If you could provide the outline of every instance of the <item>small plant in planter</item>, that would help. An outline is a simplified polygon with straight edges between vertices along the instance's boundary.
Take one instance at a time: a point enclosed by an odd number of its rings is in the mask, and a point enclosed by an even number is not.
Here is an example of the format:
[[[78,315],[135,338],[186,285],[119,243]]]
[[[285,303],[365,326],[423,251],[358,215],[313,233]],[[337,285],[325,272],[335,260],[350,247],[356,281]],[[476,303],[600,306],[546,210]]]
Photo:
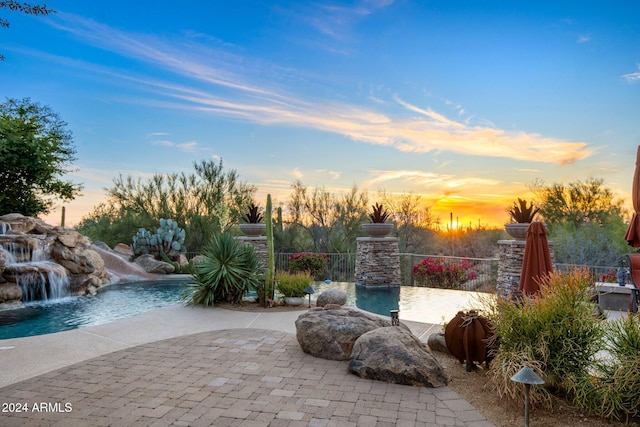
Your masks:
[[[390,217],[389,213],[382,204],[377,203],[372,206],[372,210],[369,216],[372,223],[385,223]]]
[[[256,237],[261,235],[265,232],[266,224],[262,223],[264,217],[261,212],[260,207],[252,203],[249,207],[248,212],[241,217],[244,222],[239,225],[241,231],[246,235],[252,237]]]
[[[527,201],[522,199],[518,198],[518,203],[514,202],[511,208],[507,209],[512,223],[532,223],[539,211],[539,209],[532,203],[527,207]]]
[[[284,272],[279,272],[276,276],[276,289],[282,296],[287,304],[292,305],[300,305],[304,303],[305,289],[312,284],[313,278],[307,270],[303,272],[292,273]]]
[[[364,231],[372,237],[386,237],[394,228],[394,224],[385,222],[391,217],[390,213],[386,210],[382,204],[377,203],[371,207],[372,209],[369,216],[371,223],[366,223],[362,226]]]
[[[506,210],[510,217],[511,223],[505,225],[506,232],[516,239],[525,239],[529,224],[534,220],[539,211],[539,209],[532,203],[528,206],[526,200],[518,198],[517,203],[513,202],[513,206]]]
[[[245,223],[252,224],[256,224],[260,223],[263,219],[264,218],[260,211],[260,207],[252,203],[249,208],[248,211],[242,218],[245,222]]]

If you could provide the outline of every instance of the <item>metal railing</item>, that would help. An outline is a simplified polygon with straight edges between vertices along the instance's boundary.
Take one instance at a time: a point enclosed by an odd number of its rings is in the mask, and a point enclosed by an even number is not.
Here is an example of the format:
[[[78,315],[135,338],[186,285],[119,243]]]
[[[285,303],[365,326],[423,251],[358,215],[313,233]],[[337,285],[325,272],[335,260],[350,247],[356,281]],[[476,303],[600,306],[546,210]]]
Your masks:
[[[577,268],[580,269],[587,269],[590,273],[591,277],[597,282],[609,281],[617,284],[616,275],[617,267],[605,266],[589,266],[585,265],[563,264],[557,263],[553,265],[555,269],[564,272],[569,272]],[[631,283],[628,280],[627,283]]]
[[[400,253],[401,285],[406,286],[416,286],[412,272],[413,267],[427,257],[435,259],[441,259],[450,265],[460,265],[464,261],[473,264],[472,271],[476,277],[461,284],[458,289],[488,292],[495,291],[498,267],[498,259],[493,259],[437,256],[433,255],[424,255]],[[333,281],[350,282],[355,281],[355,254],[335,253],[324,254],[328,259],[328,266],[326,278]],[[276,271],[288,271],[292,253],[276,253]]]
[[[495,292],[498,270],[498,258],[472,258],[404,253],[400,253],[401,286],[417,286],[412,271],[413,267],[427,257],[444,260],[446,263],[458,265],[465,261],[473,264],[472,272],[475,274],[476,278],[463,283],[459,289],[486,292]],[[327,253],[328,263],[326,278],[337,282],[355,282],[355,264],[356,258],[355,254],[345,253]],[[581,266],[557,263],[553,265],[557,270],[568,272],[576,268],[585,268],[589,270],[595,281],[601,282],[606,275],[611,276],[617,268],[609,266]],[[292,253],[275,253],[275,260],[276,271],[288,271]],[[191,259],[198,253],[188,253],[186,258]]]

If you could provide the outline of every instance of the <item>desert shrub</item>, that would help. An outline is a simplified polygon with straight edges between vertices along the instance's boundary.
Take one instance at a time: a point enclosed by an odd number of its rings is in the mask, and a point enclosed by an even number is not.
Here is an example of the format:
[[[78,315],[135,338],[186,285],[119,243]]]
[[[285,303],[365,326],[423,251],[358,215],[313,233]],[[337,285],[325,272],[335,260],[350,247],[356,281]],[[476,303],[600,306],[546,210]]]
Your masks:
[[[292,273],[308,271],[315,279],[319,280],[323,279],[326,273],[328,264],[328,259],[326,255],[322,254],[307,252],[302,252],[291,255],[290,260],[289,271]]]
[[[628,316],[616,321],[608,322],[605,330],[606,346],[609,356],[598,360],[592,373],[577,379],[570,387],[575,404],[595,415],[602,417],[628,421],[629,417],[637,417],[640,413],[640,359],[640,318],[636,316]]]
[[[305,297],[305,288],[313,283],[313,278],[308,271],[293,273],[279,272],[276,277],[276,288],[283,297]]]
[[[196,283],[189,286],[183,295],[183,300],[190,304],[207,306],[221,302],[240,303],[243,297],[249,290],[258,290],[263,285],[262,272],[264,267],[260,261],[252,246],[243,244],[237,241],[232,235],[226,233],[214,236],[211,242],[204,248],[201,260],[194,265],[193,279]]]
[[[433,258],[427,257],[417,264],[413,266],[412,271],[417,286],[421,286],[450,289],[459,289],[462,284],[469,280],[475,279],[477,276],[472,270],[474,266],[469,260],[463,260],[459,263],[439,258]]]
[[[603,348],[603,333],[602,322],[593,316],[594,306],[590,301],[592,281],[587,270],[575,270],[568,273],[555,272],[546,277],[541,284],[540,293],[533,297],[526,297],[519,306],[503,299],[497,301],[497,309],[493,322],[499,341],[492,367],[492,380],[501,396],[519,399],[522,394],[520,386],[509,379],[523,367],[527,366],[539,374],[545,381],[545,387],[532,387],[531,399],[533,403],[551,404],[550,390],[557,389],[565,391],[572,382],[586,375],[596,360],[596,353]]]

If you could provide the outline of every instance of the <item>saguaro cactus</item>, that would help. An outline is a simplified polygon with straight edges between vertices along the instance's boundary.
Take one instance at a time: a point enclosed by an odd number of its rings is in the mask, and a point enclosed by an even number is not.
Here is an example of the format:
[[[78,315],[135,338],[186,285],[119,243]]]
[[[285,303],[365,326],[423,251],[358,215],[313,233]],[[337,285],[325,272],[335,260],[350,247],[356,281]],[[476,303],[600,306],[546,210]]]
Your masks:
[[[267,268],[265,274],[265,288],[264,305],[266,308],[269,299],[274,299],[274,293],[275,264],[274,247],[273,226],[272,213],[272,205],[270,193],[269,195],[268,193],[265,211],[265,215],[267,246]]]

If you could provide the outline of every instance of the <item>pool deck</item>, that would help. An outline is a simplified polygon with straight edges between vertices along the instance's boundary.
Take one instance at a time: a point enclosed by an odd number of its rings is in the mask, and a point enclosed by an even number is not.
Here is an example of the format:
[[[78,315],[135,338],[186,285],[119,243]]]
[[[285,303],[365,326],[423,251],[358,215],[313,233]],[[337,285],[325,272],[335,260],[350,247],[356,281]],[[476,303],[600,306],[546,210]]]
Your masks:
[[[303,353],[295,338],[295,320],[303,311],[273,312],[250,312],[176,305],[107,324],[40,336],[0,340],[0,426],[201,426],[310,426],[315,427],[444,426],[493,427],[480,412],[447,386],[435,389],[399,385],[363,379],[348,373],[346,362],[324,360]],[[431,333],[441,330],[441,325],[402,321],[424,342]]]

